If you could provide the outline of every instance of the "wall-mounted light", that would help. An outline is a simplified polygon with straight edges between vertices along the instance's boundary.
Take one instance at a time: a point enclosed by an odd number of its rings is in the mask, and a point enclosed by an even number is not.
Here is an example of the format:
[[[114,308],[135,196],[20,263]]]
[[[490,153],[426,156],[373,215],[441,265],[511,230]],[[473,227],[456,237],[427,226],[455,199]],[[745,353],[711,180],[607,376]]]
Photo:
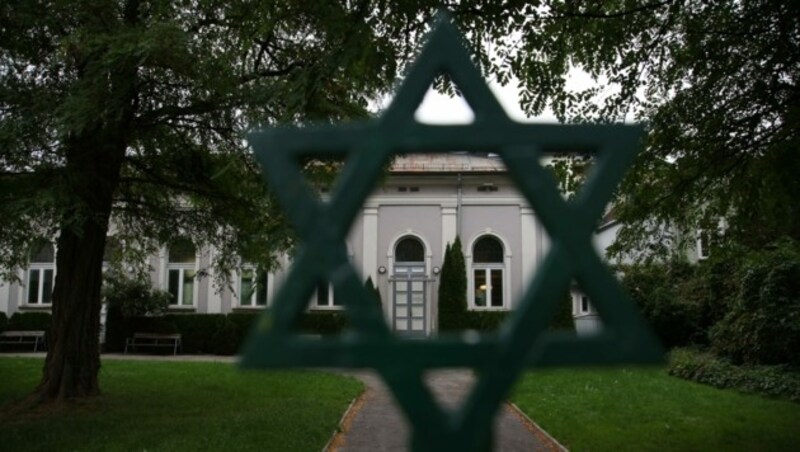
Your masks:
[[[440,267],[436,266],[434,266],[432,270],[432,271],[434,275],[437,275],[441,272]]]
[[[382,266],[381,265],[378,269],[379,274],[385,274],[387,271],[386,267]]]

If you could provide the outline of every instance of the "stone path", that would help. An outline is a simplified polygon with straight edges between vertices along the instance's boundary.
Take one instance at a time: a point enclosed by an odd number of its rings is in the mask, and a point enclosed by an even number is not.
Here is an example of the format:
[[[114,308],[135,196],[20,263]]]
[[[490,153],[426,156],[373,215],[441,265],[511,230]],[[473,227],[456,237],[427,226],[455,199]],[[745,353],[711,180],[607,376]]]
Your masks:
[[[388,389],[375,373],[367,372],[354,372],[353,375],[363,381],[367,387],[365,393],[353,405],[343,421],[343,430],[331,441],[328,452],[383,452],[406,451],[409,433],[409,427]],[[565,450],[544,432],[509,405],[503,405],[495,421],[494,451],[560,451]],[[474,377],[471,371],[463,370],[431,371],[427,378],[427,383],[439,401],[446,406],[452,407],[459,403],[474,384]]]

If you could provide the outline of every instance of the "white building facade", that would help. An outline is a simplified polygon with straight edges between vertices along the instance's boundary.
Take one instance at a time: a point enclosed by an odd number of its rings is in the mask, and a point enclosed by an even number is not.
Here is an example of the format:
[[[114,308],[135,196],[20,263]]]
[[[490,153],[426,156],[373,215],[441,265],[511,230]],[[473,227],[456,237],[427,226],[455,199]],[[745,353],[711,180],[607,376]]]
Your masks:
[[[549,246],[548,236],[527,202],[513,186],[500,159],[491,156],[466,154],[420,154],[397,157],[384,183],[368,198],[354,222],[347,239],[348,251],[355,268],[361,270],[364,281],[370,277],[380,292],[386,321],[401,335],[426,336],[436,332],[438,321],[438,284],[446,246],[460,236],[466,265],[468,286],[468,307],[472,310],[506,311],[514,309],[527,283],[536,272]],[[260,274],[246,264],[233,278],[232,288],[215,289],[211,264],[215,249],[197,249],[187,241],[175,244],[150,257],[151,279],[154,285],[173,294],[170,311],[192,313],[224,313],[258,310],[270,305],[287,274],[288,258],[282,259],[283,267],[267,274]],[[49,310],[55,271],[52,246],[35,255],[29,267],[21,271],[19,283],[0,282],[0,310],[10,316],[16,312]],[[573,312],[579,332],[591,332],[599,327],[597,316],[587,298],[577,290],[573,290]],[[310,303],[309,310],[337,310],[342,308],[330,287],[320,286]],[[595,238],[596,246],[601,255],[612,239],[607,233],[617,228],[606,228]]]

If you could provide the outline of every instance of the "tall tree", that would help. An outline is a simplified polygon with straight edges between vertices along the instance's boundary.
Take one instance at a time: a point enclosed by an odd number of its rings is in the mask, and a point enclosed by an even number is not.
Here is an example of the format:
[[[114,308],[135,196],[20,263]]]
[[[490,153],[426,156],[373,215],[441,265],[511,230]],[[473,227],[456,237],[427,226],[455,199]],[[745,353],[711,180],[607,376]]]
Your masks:
[[[179,236],[189,236],[197,245],[214,244],[216,266],[222,270],[233,267],[240,255],[269,267],[276,252],[290,245],[292,239],[260,179],[257,168],[243,141],[243,132],[252,125],[342,120],[365,117],[369,100],[386,92],[416,50],[440,1],[407,2],[402,0],[320,2],[252,0],[81,0],[10,0],[0,4],[0,215],[5,219],[0,234],[0,265],[8,278],[27,262],[32,244],[57,237],[56,278],[53,296],[53,323],[43,377],[37,390],[38,400],[49,401],[98,394],[99,357],[98,337],[103,250],[111,224],[125,254],[138,263],[154,248]],[[488,33],[507,21],[508,14],[488,0],[452,2],[457,23],[471,36],[477,60],[487,72]]]
[[[612,0],[592,3],[554,0],[540,2],[535,12],[524,17],[522,35],[510,35],[519,42],[517,50],[507,55],[501,50],[502,62],[521,80],[524,107],[531,113],[540,113],[548,104],[563,121],[619,121],[626,117],[647,122],[648,133],[644,150],[620,191],[622,195],[615,214],[625,223],[614,251],[623,252],[653,247],[652,239],[663,235],[665,224],[693,239],[697,228],[716,230],[721,223],[727,226],[726,238],[756,249],[780,236],[800,237],[800,212],[795,201],[800,195],[800,160],[797,156],[800,135],[800,3],[765,0],[718,2],[699,2],[684,0]],[[568,72],[578,67],[594,77],[599,85],[583,90],[567,90]],[[664,246],[655,250],[666,252],[673,246],[675,237],[665,237]]]
[[[457,236],[453,244],[447,244],[442,265],[438,290],[438,304],[439,330],[443,332],[457,331],[463,329],[465,324],[467,311],[467,283],[465,263],[461,245],[460,238]]]

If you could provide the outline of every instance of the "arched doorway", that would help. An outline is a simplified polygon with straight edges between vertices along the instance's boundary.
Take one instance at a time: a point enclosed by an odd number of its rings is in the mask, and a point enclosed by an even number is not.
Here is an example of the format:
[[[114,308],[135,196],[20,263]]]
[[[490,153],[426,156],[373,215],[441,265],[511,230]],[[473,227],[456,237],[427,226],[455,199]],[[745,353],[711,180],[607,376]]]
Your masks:
[[[396,243],[394,253],[393,286],[393,328],[400,334],[408,336],[424,336],[427,321],[426,292],[426,280],[425,251],[423,243],[417,238],[412,236],[407,236],[402,238]]]

